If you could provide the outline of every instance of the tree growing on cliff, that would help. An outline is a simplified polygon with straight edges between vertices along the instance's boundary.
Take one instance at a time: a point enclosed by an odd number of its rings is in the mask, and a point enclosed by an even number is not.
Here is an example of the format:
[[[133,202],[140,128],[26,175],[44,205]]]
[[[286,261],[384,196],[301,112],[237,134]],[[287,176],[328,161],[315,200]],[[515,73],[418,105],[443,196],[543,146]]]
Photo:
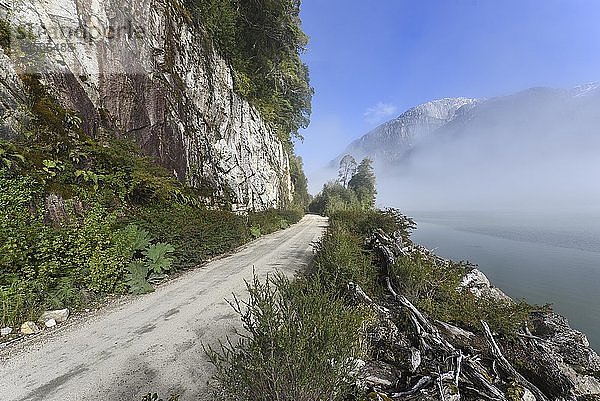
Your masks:
[[[293,189],[293,208],[300,209],[305,212],[312,198],[308,192],[308,182],[303,169],[303,161],[301,157],[294,155],[290,155],[290,176]]]
[[[292,140],[301,137],[297,130],[308,126],[313,92],[309,82],[308,67],[302,62],[300,55],[307,46],[308,38],[301,29],[300,10],[300,0],[185,0],[186,6],[200,26],[203,31],[207,31],[211,40],[225,59],[230,62],[234,70],[234,82],[236,91],[258,108],[263,118],[274,127],[280,139],[286,144],[289,152],[293,147]]]

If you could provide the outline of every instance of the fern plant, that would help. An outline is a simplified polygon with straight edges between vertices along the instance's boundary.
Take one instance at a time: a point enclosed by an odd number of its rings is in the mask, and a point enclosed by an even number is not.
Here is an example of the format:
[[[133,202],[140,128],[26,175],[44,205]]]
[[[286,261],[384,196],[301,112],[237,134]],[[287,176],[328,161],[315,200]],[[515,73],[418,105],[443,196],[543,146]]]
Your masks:
[[[134,248],[137,251],[144,246],[142,253],[143,259],[135,259],[129,263],[127,268],[126,283],[129,287],[131,293],[138,295],[148,293],[154,290],[151,283],[156,283],[164,278],[164,273],[170,270],[173,263],[173,258],[169,256],[175,251],[174,247],[169,244],[164,243],[150,244],[149,236],[146,231],[138,229],[136,233],[136,238]]]
[[[15,152],[10,152],[4,148],[0,147],[0,164],[3,165],[8,168],[11,168],[16,160],[22,162],[20,163],[25,163],[25,159],[24,156]]]
[[[63,308],[68,305],[74,306],[78,306],[81,302],[81,295],[80,291],[76,287],[73,279],[69,277],[64,277],[59,279],[57,285],[56,289],[50,296],[50,304],[54,309]]]

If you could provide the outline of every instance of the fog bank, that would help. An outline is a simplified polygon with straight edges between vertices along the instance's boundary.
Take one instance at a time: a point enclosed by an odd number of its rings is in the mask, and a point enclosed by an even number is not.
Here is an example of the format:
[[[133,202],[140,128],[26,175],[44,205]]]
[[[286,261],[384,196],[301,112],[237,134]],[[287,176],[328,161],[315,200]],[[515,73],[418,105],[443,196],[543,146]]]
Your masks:
[[[590,93],[544,89],[533,89],[511,96],[486,100],[433,133],[418,140],[408,155],[399,161],[375,160],[379,194],[377,203],[382,206],[390,205],[406,210],[505,210],[528,211],[600,211],[600,92],[596,89]]]

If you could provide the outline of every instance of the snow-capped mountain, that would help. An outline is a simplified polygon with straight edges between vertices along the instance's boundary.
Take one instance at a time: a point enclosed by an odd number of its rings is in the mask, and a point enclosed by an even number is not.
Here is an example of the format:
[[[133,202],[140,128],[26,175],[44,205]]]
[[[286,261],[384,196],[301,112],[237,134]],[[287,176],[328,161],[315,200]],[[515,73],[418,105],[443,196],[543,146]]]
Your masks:
[[[349,145],[344,152],[333,161],[334,165],[344,154],[350,154],[359,159],[367,156],[373,158],[379,166],[401,163],[409,159],[409,155],[416,151],[421,152],[444,141],[452,141],[453,136],[463,138],[472,136],[475,141],[479,137],[495,137],[499,140],[511,141],[510,137],[565,135],[575,137],[582,131],[588,132],[596,127],[600,128],[600,82],[594,82],[566,90],[539,87],[526,90],[513,95],[487,99],[455,98],[448,98],[436,100],[411,108],[396,118],[379,126]]]
[[[575,87],[572,91],[572,96],[575,97],[585,96],[597,94],[600,90],[600,82],[592,82],[579,86]]]
[[[449,123],[459,114],[459,110],[465,112],[477,103],[477,99],[461,98],[446,98],[433,101],[411,108],[396,118],[379,126],[362,137],[349,145],[343,154],[351,154],[358,159],[367,156],[378,159],[389,161],[399,160],[407,154],[417,143],[430,135],[438,129]]]

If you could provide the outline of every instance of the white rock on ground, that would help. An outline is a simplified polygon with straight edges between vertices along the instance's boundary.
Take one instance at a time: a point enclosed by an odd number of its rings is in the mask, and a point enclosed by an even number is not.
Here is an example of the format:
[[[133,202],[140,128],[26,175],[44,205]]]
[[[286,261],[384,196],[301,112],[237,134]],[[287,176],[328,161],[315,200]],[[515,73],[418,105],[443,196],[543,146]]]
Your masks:
[[[69,316],[69,312],[70,313],[68,309],[63,309],[59,310],[47,311],[42,314],[38,321],[41,323],[45,323],[50,320],[55,320],[55,323],[61,323],[66,321]]]
[[[0,335],[2,336],[6,336],[12,333],[13,329],[10,327],[7,327],[0,329]]]
[[[56,320],[54,319],[50,319],[46,321],[45,324],[46,327],[49,328],[55,327],[57,324]]]
[[[486,275],[478,269],[474,268],[464,276],[458,288],[467,288],[472,294],[479,298],[482,297],[489,297],[497,301],[509,303],[513,303],[514,301],[500,289],[493,286],[492,285]]]

